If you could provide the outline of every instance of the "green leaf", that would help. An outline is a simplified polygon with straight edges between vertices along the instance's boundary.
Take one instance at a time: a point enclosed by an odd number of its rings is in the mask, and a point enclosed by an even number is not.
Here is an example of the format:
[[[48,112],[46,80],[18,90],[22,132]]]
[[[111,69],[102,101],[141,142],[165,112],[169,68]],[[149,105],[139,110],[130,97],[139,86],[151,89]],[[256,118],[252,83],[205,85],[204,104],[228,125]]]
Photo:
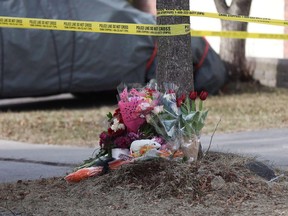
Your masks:
[[[113,116],[111,112],[110,112],[106,115],[109,121],[110,120],[114,117]]]
[[[187,115],[182,115],[182,118],[186,121],[193,121],[196,116],[197,118],[197,112],[192,112],[191,114],[191,112]]]
[[[188,111],[189,114],[191,112],[191,108],[190,101],[189,97],[187,96],[185,101],[186,107]]]
[[[188,111],[183,105],[179,108],[181,109],[181,113],[187,115],[188,113]]]

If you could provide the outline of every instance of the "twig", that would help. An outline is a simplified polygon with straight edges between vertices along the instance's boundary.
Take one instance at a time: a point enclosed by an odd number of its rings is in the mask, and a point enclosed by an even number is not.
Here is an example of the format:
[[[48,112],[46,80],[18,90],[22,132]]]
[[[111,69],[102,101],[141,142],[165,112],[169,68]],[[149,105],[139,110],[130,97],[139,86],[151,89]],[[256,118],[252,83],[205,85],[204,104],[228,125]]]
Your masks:
[[[220,122],[221,122],[221,117],[217,123],[217,125],[216,125],[212,134],[210,138],[210,142],[208,147],[205,153],[204,152],[204,156],[203,159],[205,157],[210,149],[212,144],[212,140],[218,127]]]
[[[8,210],[13,216],[17,216],[16,215],[8,206],[7,199],[5,203],[6,205],[6,207],[0,206],[0,208],[5,209],[3,210]]]

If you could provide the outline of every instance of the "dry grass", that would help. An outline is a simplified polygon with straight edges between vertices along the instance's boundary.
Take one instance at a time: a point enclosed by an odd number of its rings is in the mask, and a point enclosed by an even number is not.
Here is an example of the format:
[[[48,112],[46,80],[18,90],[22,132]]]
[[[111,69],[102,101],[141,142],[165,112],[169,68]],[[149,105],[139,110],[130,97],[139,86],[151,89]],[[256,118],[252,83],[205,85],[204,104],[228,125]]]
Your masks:
[[[210,133],[215,126],[217,121],[221,118],[221,122],[216,132],[227,132],[244,131],[274,128],[281,128],[288,127],[288,111],[287,107],[288,103],[288,89],[268,89],[266,88],[261,90],[255,90],[255,92],[246,92],[239,94],[234,94],[211,97],[206,101],[206,106],[209,110],[209,116],[204,131],[206,133]]]
[[[29,142],[33,143],[56,144],[70,145],[89,146],[95,146],[98,142],[98,137],[100,133],[105,127],[105,118],[107,113],[113,110],[113,107],[108,106],[98,108],[94,108],[83,110],[74,110],[68,109],[41,111],[17,112],[9,112],[1,113],[0,119],[1,125],[0,131],[1,139],[5,139]]]
[[[0,139],[5,139],[29,142],[34,143],[41,143],[71,145],[84,146],[96,146],[98,142],[98,137],[101,131],[106,127],[105,122],[105,118],[107,113],[114,110],[115,106],[109,105],[95,106],[91,105],[91,107],[70,109],[72,107],[57,109],[54,108],[42,110],[37,108],[30,110],[13,111],[0,110]],[[216,132],[225,132],[244,131],[271,128],[288,127],[288,111],[287,107],[288,95],[288,89],[255,88],[255,86],[247,86],[243,92],[225,94],[218,96],[209,97],[204,105],[210,110],[208,117],[203,133],[208,134],[212,132],[218,121],[221,117],[221,122]]]

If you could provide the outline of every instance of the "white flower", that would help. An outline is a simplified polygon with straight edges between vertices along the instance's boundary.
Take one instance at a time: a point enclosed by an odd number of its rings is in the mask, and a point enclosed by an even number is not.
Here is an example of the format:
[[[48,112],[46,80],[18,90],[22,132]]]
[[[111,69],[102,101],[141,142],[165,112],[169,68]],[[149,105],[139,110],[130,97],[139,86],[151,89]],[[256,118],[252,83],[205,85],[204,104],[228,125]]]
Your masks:
[[[164,111],[164,106],[162,105],[160,106],[155,106],[153,110],[151,111],[155,114],[158,114]]]
[[[151,115],[148,114],[144,117],[146,117],[146,122],[149,123],[150,122],[152,118]]]
[[[125,125],[121,123],[118,125],[118,129],[126,130],[125,129]]]
[[[120,129],[124,130],[125,129],[125,125],[121,123],[119,123],[119,120],[115,118],[113,121],[113,125],[112,123],[111,129],[115,132],[119,130]]]
[[[170,94],[166,93],[163,95],[163,98],[167,100],[168,101],[173,100],[171,99],[175,99],[175,95],[174,94]]]
[[[143,111],[144,111],[151,107],[150,103],[146,102],[139,104],[140,109]]]

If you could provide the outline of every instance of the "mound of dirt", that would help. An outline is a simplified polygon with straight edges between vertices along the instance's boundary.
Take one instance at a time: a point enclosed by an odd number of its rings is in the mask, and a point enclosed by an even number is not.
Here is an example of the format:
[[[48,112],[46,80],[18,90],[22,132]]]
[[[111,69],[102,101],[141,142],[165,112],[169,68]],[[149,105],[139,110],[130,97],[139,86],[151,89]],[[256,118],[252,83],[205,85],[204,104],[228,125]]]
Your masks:
[[[69,184],[62,178],[43,179],[35,181],[19,181],[13,184],[0,184],[0,215],[93,215],[270,215],[288,215],[288,182],[287,173],[281,178],[274,182],[270,182],[253,173],[247,168],[246,164],[252,162],[252,158],[245,158],[232,154],[211,153],[197,163],[187,164],[161,159],[137,162],[125,165],[120,169],[101,176],[88,179],[76,184]]]

